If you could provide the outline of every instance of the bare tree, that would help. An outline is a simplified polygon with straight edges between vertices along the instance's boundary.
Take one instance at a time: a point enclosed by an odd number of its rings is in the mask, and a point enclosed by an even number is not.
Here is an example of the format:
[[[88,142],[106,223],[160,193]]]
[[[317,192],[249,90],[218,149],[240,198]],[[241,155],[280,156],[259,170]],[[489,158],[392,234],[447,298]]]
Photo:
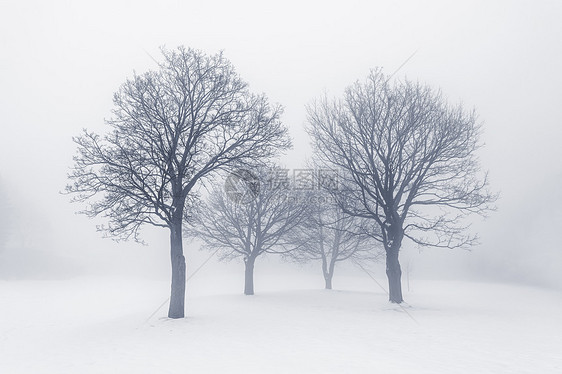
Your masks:
[[[366,219],[358,216],[345,214],[334,199],[334,191],[327,193],[320,190],[310,200],[306,218],[303,223],[295,233],[295,240],[300,244],[299,250],[289,253],[290,257],[297,261],[320,260],[326,289],[332,289],[332,282],[335,270],[336,264],[347,260],[364,261],[375,261],[380,258],[382,249],[369,233]]]
[[[201,206],[193,225],[186,228],[187,232],[202,239],[207,247],[211,249],[220,249],[222,259],[243,258],[245,265],[245,278],[244,295],[254,295],[254,280],[253,275],[255,262],[258,257],[266,253],[285,254],[297,248],[289,235],[304,221],[306,208],[306,201],[285,182],[279,183],[273,178],[262,178],[268,173],[260,172],[256,177],[260,182],[258,187],[249,187],[251,198],[244,199],[247,195],[243,194],[243,199],[216,188],[209,197],[207,203]]]
[[[326,97],[308,107],[309,121],[308,131],[313,140],[317,160],[341,171],[345,193],[338,203],[346,214],[372,219],[379,231],[373,235],[384,244],[386,255],[386,271],[389,283],[389,297],[391,302],[399,303],[403,301],[401,286],[401,272],[398,253],[405,237],[420,245],[450,248],[467,247],[475,243],[478,237],[467,233],[468,224],[464,218],[471,213],[484,214],[491,209],[496,196],[489,192],[487,173],[482,173],[475,155],[477,149],[480,130],[475,113],[465,111],[461,105],[450,106],[439,92],[423,85],[407,81],[391,83],[381,71],[372,71],[365,83],[356,83],[347,89],[343,99],[330,101]]]
[[[171,296],[168,317],[173,318],[184,318],[186,268],[182,240],[183,221],[195,197],[193,189],[219,169],[256,162],[290,146],[286,129],[279,121],[281,107],[269,105],[266,96],[252,94],[231,65],[221,54],[208,56],[199,51],[181,47],[174,51],[162,49],[163,59],[158,70],[139,75],[127,80],[115,94],[113,116],[107,123],[112,130],[103,136],[85,130],[81,136],[74,138],[78,148],[75,164],[69,176],[71,182],[66,192],[74,194],[73,201],[90,202],[83,212],[91,217],[102,215],[109,223],[98,228],[114,239],[139,239],[139,229],[146,224],[170,229],[172,275]]]

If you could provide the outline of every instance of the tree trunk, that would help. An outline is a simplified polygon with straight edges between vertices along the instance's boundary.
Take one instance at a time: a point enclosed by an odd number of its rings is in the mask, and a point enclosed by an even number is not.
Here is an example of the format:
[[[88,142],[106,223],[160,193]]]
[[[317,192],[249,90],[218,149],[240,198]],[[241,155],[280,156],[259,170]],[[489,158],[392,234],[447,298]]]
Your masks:
[[[186,277],[186,265],[185,258],[183,254],[182,231],[181,221],[172,225],[170,238],[171,242],[171,256],[172,274],[171,293],[168,317],[171,318],[183,318],[185,315],[185,309],[184,305],[185,301]]]
[[[332,289],[332,280],[333,274],[326,273],[324,274],[325,284],[325,289],[330,290]]]
[[[393,303],[402,303],[403,301],[401,285],[401,270],[398,257],[399,251],[398,249],[392,248],[391,250],[387,250],[386,255],[386,273],[388,278],[389,284],[389,301]]]
[[[249,258],[245,258],[245,281],[244,294],[247,295],[254,295],[254,282],[253,277],[255,258],[251,257],[247,257]]]
[[[325,281],[325,289],[332,289],[332,275],[334,274],[330,273],[330,272],[328,268],[327,259],[325,255],[322,255],[322,268],[323,274]]]
[[[331,290],[332,288],[332,281],[334,273],[335,265],[335,261],[333,258],[330,262],[329,268],[327,265],[327,261],[325,257],[323,257],[323,270],[325,282],[325,289]]]

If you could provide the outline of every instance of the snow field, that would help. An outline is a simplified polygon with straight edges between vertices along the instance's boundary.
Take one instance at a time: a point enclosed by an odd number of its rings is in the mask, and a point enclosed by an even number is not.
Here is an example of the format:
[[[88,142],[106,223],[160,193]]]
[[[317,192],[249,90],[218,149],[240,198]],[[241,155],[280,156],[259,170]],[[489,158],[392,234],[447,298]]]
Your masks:
[[[430,281],[413,280],[410,293],[405,290],[406,310],[388,303],[385,293],[369,277],[344,275],[334,278],[336,289],[331,291],[321,289],[321,275],[303,274],[285,279],[277,275],[256,277],[256,296],[242,296],[242,274],[202,274],[188,284],[187,318],[179,320],[166,319],[167,305],[146,321],[170,291],[168,281],[93,277],[54,281],[0,281],[0,373],[343,373],[562,373],[562,296],[557,292],[520,286],[485,283]]]

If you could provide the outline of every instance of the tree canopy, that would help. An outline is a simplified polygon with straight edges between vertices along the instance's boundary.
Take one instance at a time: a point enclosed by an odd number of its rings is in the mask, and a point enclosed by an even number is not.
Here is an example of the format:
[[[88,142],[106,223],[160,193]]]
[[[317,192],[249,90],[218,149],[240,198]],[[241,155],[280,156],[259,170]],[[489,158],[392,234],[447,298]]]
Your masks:
[[[281,106],[270,104],[265,96],[251,93],[248,86],[235,71],[233,66],[222,54],[208,55],[196,50],[180,47],[174,50],[162,49],[162,60],[157,69],[128,78],[114,95],[112,117],[106,121],[111,130],[102,136],[84,129],[83,135],[73,138],[79,149],[66,191],[74,195],[73,201],[89,203],[82,212],[90,216],[103,216],[108,222],[99,229],[109,236],[119,239],[139,238],[139,229],[146,224],[168,228],[171,234],[172,272],[172,295],[169,316],[175,318],[184,316],[185,270],[182,243],[182,227],[184,219],[196,197],[195,187],[212,177],[218,170],[242,165],[255,164],[290,146],[287,130],[280,120]]]
[[[346,89],[343,99],[330,100],[325,97],[308,106],[309,132],[312,138],[317,162],[341,170],[344,193],[339,201],[340,206],[348,214],[371,219],[381,229],[373,235],[384,244],[387,255],[387,270],[390,288],[390,301],[402,302],[398,253],[405,237],[420,245],[453,248],[470,246],[476,242],[477,237],[467,231],[469,225],[463,218],[472,213],[484,214],[491,209],[496,196],[488,190],[488,176],[481,170],[476,154],[479,147],[480,128],[475,111],[467,111],[460,105],[453,106],[447,102],[441,93],[425,85],[408,81],[393,81],[379,70],[373,70],[365,82],[358,82]]]

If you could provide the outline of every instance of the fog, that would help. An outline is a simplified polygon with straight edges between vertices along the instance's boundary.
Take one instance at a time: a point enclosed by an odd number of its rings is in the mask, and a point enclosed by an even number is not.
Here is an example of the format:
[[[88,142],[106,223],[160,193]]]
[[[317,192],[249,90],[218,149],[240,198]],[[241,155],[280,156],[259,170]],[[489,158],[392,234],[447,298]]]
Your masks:
[[[274,4],[247,1],[227,2],[99,2],[87,4],[64,1],[39,2],[3,1],[0,6],[0,217],[0,278],[70,277],[89,273],[128,274],[159,277],[169,271],[168,232],[149,228],[144,231],[148,246],[104,240],[94,227],[104,221],[74,214],[81,206],[69,203],[68,196],[61,195],[75,150],[72,138],[84,128],[101,132],[107,129],[103,119],[111,117],[112,95],[128,76],[154,68],[160,46],[175,47],[182,44],[212,53],[222,50],[255,92],[263,92],[286,108],[282,120],[290,127],[294,148],[281,160],[290,168],[303,167],[311,151],[303,126],[306,121],[305,105],[325,92],[330,96],[340,96],[346,86],[366,76],[371,68],[382,67],[385,72],[420,81],[441,89],[451,102],[463,102],[466,107],[476,109],[483,124],[485,146],[479,153],[483,167],[490,171],[492,189],[501,193],[497,211],[484,221],[475,216],[473,230],[481,235],[481,245],[469,251],[424,249],[405,243],[401,263],[411,265],[411,276],[447,279],[462,278],[520,282],[549,287],[562,287],[560,240],[562,202],[558,199],[562,177],[561,119],[562,55],[562,5],[556,1],[392,2],[278,2]],[[198,252],[196,242],[187,245],[187,262],[202,262],[207,254]],[[215,264],[214,268],[241,271],[242,266]],[[270,268],[289,270],[288,264],[269,261]]]

